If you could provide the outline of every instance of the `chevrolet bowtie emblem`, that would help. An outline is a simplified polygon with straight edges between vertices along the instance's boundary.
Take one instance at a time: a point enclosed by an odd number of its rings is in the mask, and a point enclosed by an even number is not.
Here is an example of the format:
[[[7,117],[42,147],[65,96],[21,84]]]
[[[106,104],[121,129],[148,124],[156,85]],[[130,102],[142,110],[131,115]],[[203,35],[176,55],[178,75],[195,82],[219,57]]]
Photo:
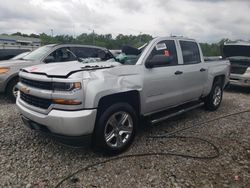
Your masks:
[[[20,91],[22,91],[24,93],[28,94],[30,91],[30,89],[26,87],[21,87]]]

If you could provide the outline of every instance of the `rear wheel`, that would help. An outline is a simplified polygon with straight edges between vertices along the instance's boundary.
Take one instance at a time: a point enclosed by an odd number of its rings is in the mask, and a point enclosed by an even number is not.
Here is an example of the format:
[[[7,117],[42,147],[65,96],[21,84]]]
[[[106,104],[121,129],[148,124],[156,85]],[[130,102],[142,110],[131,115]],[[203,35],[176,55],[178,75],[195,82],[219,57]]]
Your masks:
[[[206,109],[210,110],[211,111],[217,110],[219,107],[221,103],[223,95],[223,89],[221,80],[218,80],[214,82],[212,89],[210,93],[205,99],[205,105]]]
[[[18,91],[17,87],[16,87],[18,82],[18,78],[15,78],[13,79],[9,82],[7,87],[6,90],[7,97],[13,102],[15,102],[17,97]]]
[[[97,121],[96,127],[95,129],[93,141],[95,146],[103,152],[110,154],[117,154],[122,152],[126,150],[130,146],[134,139],[137,125],[137,117],[135,112],[133,108],[129,104],[125,103],[118,103],[113,105],[108,108],[102,113]]]

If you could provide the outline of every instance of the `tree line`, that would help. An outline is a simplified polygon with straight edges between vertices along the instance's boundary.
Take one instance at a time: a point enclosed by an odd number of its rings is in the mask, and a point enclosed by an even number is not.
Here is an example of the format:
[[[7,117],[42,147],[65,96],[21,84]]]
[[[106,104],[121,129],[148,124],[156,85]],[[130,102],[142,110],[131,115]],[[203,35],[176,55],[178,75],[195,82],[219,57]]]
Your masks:
[[[44,33],[38,34],[25,34],[18,32],[12,34],[11,35],[27,37],[40,38],[42,46],[43,45],[44,45],[56,43],[73,43],[89,45],[93,45],[105,47],[109,49],[121,49],[123,45],[129,45],[135,47],[139,47],[153,39],[152,35],[147,34],[133,35],[126,35],[120,34],[115,37],[114,37],[110,34],[97,34],[93,32],[94,33],[83,33],[75,37],[74,37],[70,35],[61,35],[51,36]],[[225,41],[229,41],[229,39],[223,39],[217,43],[200,43],[204,56],[220,56],[221,54],[221,47],[224,43]]]

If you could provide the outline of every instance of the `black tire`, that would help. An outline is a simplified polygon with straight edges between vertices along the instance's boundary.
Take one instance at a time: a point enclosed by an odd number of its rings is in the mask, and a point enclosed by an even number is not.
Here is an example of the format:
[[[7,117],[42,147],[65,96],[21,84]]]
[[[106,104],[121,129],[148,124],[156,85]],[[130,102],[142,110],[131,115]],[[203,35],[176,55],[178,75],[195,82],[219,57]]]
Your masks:
[[[137,116],[133,107],[126,103],[117,103],[112,105],[103,111],[98,118],[93,136],[93,144],[94,148],[103,153],[110,155],[118,154],[124,151],[129,148],[133,141],[136,133],[137,123],[138,125],[138,120]],[[120,114],[118,113],[121,113],[121,117],[126,114],[128,114],[127,120],[122,125],[121,120],[117,120]],[[130,132],[131,130],[131,134],[127,133],[122,133],[121,134],[122,130],[118,130],[119,126],[122,127],[128,127]],[[116,121],[114,122],[119,122],[115,129],[110,123],[109,125],[109,123],[112,117],[115,117]],[[107,135],[111,135],[111,133],[115,135],[116,134],[111,140],[110,138],[110,142],[108,142]],[[122,145],[118,147],[118,140],[123,142],[124,141],[123,145]],[[123,138],[122,137],[127,134],[128,135]],[[118,137],[122,139],[124,140],[119,140]],[[110,131],[110,133],[106,133]],[[127,125],[124,124],[126,123]],[[131,126],[132,123],[132,128]]]
[[[214,111],[218,109],[221,103],[223,96],[223,90],[222,81],[220,79],[215,81],[209,94],[205,99],[205,107],[207,110]]]
[[[13,102],[16,102],[16,95],[14,93],[14,89],[16,86],[19,80],[17,77],[15,78],[13,78],[8,84],[6,90],[7,97]]]

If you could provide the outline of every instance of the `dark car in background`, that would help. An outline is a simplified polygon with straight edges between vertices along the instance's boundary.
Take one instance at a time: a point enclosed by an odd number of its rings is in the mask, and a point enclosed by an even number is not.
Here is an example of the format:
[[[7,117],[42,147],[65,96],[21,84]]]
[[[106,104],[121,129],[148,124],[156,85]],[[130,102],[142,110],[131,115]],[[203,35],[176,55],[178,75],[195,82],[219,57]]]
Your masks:
[[[17,55],[10,59],[11,60],[15,60],[22,59],[22,58],[30,53],[30,51],[26,51],[28,52],[24,52],[18,55]]]
[[[17,89],[16,86],[18,82],[18,74],[20,69],[30,66],[45,63],[63,62],[74,61],[82,59],[91,58],[101,58],[101,60],[107,60],[113,58],[113,55],[105,48],[94,46],[87,45],[67,44],[50,44],[52,45],[47,45],[39,48],[31,52],[20,59],[8,61],[0,61],[0,92],[5,92],[10,99],[15,101],[17,93]]]
[[[28,52],[31,50],[23,49],[0,49],[0,61],[7,60],[8,60],[22,53]]]

